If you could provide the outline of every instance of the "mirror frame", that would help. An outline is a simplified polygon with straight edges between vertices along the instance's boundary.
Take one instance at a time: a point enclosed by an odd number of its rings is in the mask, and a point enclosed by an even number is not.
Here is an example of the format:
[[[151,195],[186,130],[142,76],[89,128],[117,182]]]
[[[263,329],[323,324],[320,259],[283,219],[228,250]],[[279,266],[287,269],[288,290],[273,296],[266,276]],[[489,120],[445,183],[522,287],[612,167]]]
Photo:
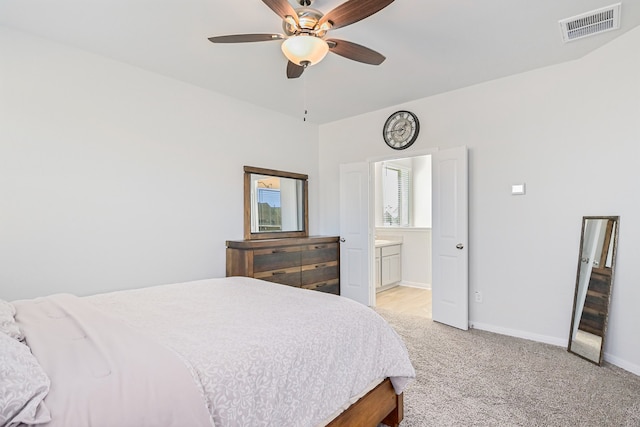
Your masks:
[[[576,355],[581,358],[600,366],[602,365],[603,361],[605,343],[605,339],[608,323],[612,289],[614,280],[616,261],[616,256],[619,232],[620,220],[620,216],[584,216],[582,222],[580,244],[576,277],[576,282],[574,294],[574,300],[568,342],[567,351]],[[582,264],[584,245],[585,231],[587,220],[610,220],[615,227],[609,235],[605,237],[605,242],[609,242],[608,244],[612,251],[611,258],[611,270],[609,287],[609,291],[606,299],[600,349],[598,360],[593,360],[579,353],[575,352],[572,348],[574,323],[581,320],[576,319],[576,311],[578,300],[580,275]],[[604,248],[606,243],[602,243]],[[610,243],[613,238],[613,244]],[[601,257],[603,259],[604,253]]]
[[[244,166],[244,239],[249,240],[271,239],[282,238],[308,237],[308,175],[271,169],[259,168],[258,167]],[[289,231],[251,232],[251,174],[264,175],[285,178],[290,178],[303,181],[303,192],[304,226],[302,231]]]

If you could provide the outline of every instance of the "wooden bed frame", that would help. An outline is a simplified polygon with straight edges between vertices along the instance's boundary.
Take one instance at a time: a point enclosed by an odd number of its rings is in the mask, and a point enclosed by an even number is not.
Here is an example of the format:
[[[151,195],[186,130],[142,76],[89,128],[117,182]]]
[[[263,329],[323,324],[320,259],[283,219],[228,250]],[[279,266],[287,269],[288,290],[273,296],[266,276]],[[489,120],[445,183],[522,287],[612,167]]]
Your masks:
[[[381,422],[391,427],[398,427],[403,418],[403,394],[397,395],[393,387],[389,378],[387,378],[381,383],[352,405],[346,410],[329,423],[327,427],[351,427],[355,426],[364,427],[377,427]]]

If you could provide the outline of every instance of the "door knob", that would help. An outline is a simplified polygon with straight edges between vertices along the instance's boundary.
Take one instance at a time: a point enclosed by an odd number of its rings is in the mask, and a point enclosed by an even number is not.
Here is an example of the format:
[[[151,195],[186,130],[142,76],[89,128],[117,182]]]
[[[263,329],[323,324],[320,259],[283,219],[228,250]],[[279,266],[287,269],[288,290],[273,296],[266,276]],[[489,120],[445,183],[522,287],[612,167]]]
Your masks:
[[[346,242],[347,241],[343,238],[341,238],[338,240],[342,243]]]
[[[464,247],[462,243],[458,243],[456,246],[457,249],[462,250]]]

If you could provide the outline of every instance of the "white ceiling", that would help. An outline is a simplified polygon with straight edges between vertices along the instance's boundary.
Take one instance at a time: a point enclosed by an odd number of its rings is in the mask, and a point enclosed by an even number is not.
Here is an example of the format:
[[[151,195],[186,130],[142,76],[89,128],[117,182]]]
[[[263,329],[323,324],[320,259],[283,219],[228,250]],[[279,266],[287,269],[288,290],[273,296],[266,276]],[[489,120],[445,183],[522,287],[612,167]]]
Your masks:
[[[260,0],[0,0],[0,24],[78,48],[240,99],[302,119],[306,106],[309,121],[321,124],[517,73],[579,58],[640,24],[640,0],[622,0],[621,29],[564,44],[561,38],[558,20],[612,4],[616,0],[398,0],[373,16],[349,26],[330,32],[330,36],[364,45],[385,55],[387,59],[380,67],[362,64],[331,53],[320,63],[307,69],[301,78],[290,80],[285,77],[286,60],[280,50],[280,41],[238,44],[211,44],[206,37],[242,33],[281,33],[281,19]],[[317,0],[312,6],[326,13],[343,1],[337,0]]]

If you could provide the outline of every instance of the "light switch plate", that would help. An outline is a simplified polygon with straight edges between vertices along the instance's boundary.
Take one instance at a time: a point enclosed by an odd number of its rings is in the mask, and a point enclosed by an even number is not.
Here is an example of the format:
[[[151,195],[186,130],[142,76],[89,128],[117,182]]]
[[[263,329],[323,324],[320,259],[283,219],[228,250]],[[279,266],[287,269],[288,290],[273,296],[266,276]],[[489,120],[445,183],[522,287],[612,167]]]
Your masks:
[[[512,185],[511,191],[512,195],[524,195],[526,192],[526,187],[524,183],[522,184],[516,184]]]

